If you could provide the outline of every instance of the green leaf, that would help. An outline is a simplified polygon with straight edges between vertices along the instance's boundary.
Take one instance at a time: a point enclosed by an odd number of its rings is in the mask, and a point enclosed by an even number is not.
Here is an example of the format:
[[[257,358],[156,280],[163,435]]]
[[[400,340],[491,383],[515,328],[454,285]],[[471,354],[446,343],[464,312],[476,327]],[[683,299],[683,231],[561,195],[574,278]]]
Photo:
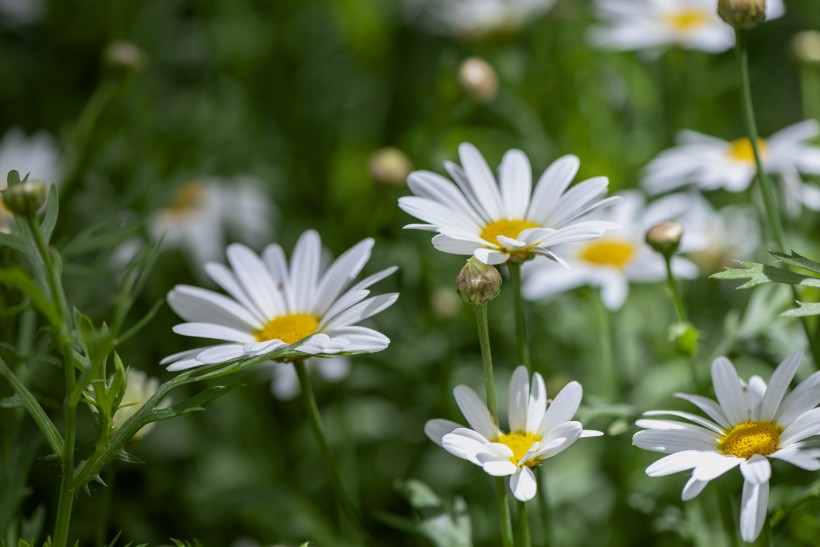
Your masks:
[[[45,316],[48,321],[56,330],[61,326],[61,320],[54,304],[42,291],[38,285],[21,269],[15,266],[6,269],[0,270],[0,282],[11,288],[17,289],[28,297],[34,306]]]
[[[0,233],[0,246],[8,247],[20,252],[25,252],[26,248],[25,241],[18,236],[13,234]]]
[[[757,263],[738,261],[746,269],[738,269],[730,268],[709,277],[724,280],[733,280],[746,279],[750,280],[737,288],[739,289],[748,289],[763,284],[772,282],[813,287],[820,287],[820,280],[812,277],[767,265]]]
[[[164,409],[156,409],[149,413],[147,417],[146,423],[164,420],[192,412],[203,411],[203,404],[223,395],[244,384],[234,384],[226,386],[213,386],[206,389],[186,400]]]
[[[52,234],[57,222],[59,212],[58,193],[56,187],[53,183],[50,187],[45,206],[45,213],[40,226],[46,243],[50,242]]]
[[[820,264],[798,254],[792,251],[789,255],[776,251],[768,251],[779,260],[778,261],[807,270],[816,274],[820,275]]]
[[[814,303],[798,302],[798,308],[788,310],[782,313],[781,316],[786,317],[802,317],[820,315],[820,302]]]
[[[15,184],[19,184],[21,182],[19,172],[16,170],[12,170],[8,172],[7,177],[7,184],[10,186]]]
[[[399,488],[401,492],[416,512],[418,517],[416,521],[395,515],[382,513],[379,518],[386,523],[403,531],[420,535],[437,547],[468,547],[472,545],[471,533],[471,525],[467,505],[463,498],[455,498],[453,512],[448,511],[442,502],[430,487],[421,481],[411,479],[400,484]]]

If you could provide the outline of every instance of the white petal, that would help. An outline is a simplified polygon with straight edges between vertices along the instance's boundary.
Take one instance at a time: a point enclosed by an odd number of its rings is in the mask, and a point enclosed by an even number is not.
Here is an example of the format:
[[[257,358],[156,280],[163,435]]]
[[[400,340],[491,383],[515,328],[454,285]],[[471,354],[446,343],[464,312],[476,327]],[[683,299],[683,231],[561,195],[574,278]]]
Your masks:
[[[527,426],[527,409],[529,393],[529,375],[526,366],[520,366],[515,369],[510,381],[508,393],[508,421],[510,431],[525,431]]]
[[[537,483],[533,471],[528,467],[524,467],[518,472],[510,477],[510,488],[515,498],[525,502],[534,498],[537,491]]]
[[[707,451],[716,449],[717,440],[706,430],[700,429],[699,431],[694,429],[690,430],[650,430],[640,431],[635,434],[632,441],[635,446],[647,450],[666,453],[672,453],[687,450],[694,450]]]
[[[781,404],[774,421],[782,424],[786,424],[790,423],[800,415],[820,404],[820,371],[814,373],[802,382],[788,395],[785,398]]]
[[[719,357],[713,361],[712,372],[712,376],[713,384],[717,399],[721,406],[723,412],[731,423],[740,423],[749,419],[749,411],[747,407],[741,386],[740,379],[732,363],[724,357]]]
[[[477,457],[481,463],[483,470],[488,474],[495,477],[517,474],[519,468],[508,459],[496,457],[495,455],[482,454]]]
[[[701,481],[691,477],[687,482],[682,492],[682,500],[687,501],[692,499],[701,493],[709,481]]]
[[[290,312],[309,312],[313,310],[314,297],[317,293],[317,287],[321,256],[321,243],[318,233],[313,230],[308,230],[302,234],[296,244],[292,257],[289,278],[291,284],[285,288],[290,292],[294,309]]]
[[[746,480],[754,484],[758,484],[769,481],[771,474],[771,466],[767,457],[759,454],[756,454],[747,460],[744,460],[740,465],[740,470]]]
[[[718,453],[712,452],[710,453],[705,453],[703,458],[693,472],[693,477],[702,481],[710,481],[720,476],[744,462],[744,459]]]
[[[768,457],[787,462],[800,468],[810,471],[815,471],[820,470],[820,449],[802,449],[791,447],[779,450]]]
[[[473,390],[466,386],[461,385],[454,388],[454,396],[459,407],[462,413],[472,428],[487,439],[495,439],[500,433],[498,428],[495,424],[487,407]]]
[[[538,428],[538,434],[544,436],[552,429],[560,424],[571,420],[577,411],[581,401],[583,393],[581,385],[577,382],[573,381],[566,385],[558,394],[548,408]]]
[[[547,396],[545,383],[541,374],[536,372],[533,377],[527,410],[526,421],[526,431],[534,432],[537,431],[541,422],[544,417],[547,404]]]
[[[803,353],[798,350],[781,362],[773,374],[768,385],[760,407],[760,420],[767,421],[772,420],[776,414],[787,390],[803,359]]]
[[[769,494],[769,483],[765,482],[758,484],[754,484],[744,480],[740,514],[740,528],[741,538],[745,541],[750,543],[755,541],[761,532],[767,513],[767,509]]]
[[[242,345],[224,345],[210,348],[203,351],[197,356],[197,359],[202,362],[208,364],[214,364],[233,360],[242,357],[246,355]]]
[[[229,327],[207,323],[182,323],[171,328],[175,333],[186,336],[215,339],[236,342],[246,343],[255,341],[255,339],[250,333],[237,330]]]
[[[703,458],[704,452],[691,450],[686,450],[668,455],[655,462],[646,469],[646,474],[651,477],[655,477],[664,476],[695,468]]]
[[[509,255],[492,249],[484,248],[476,248],[473,253],[476,258],[482,262],[489,265],[496,265],[504,263],[509,259]]]
[[[519,150],[510,150],[503,157],[499,170],[501,194],[505,210],[505,217],[511,219],[524,219],[529,203],[532,185],[532,173],[530,163],[526,155]]]
[[[820,408],[816,408],[804,413],[798,417],[784,429],[780,436],[780,447],[787,447],[791,444],[797,442],[814,435],[820,435]]]
[[[576,156],[568,155],[560,158],[551,164],[539,179],[533,194],[527,215],[527,219],[538,224],[543,225],[558,203],[559,199],[576,175],[580,165],[580,161]]]
[[[227,250],[227,257],[237,279],[248,298],[252,300],[268,320],[286,312],[284,302],[273,278],[261,259],[253,251],[241,244],[231,244]]]
[[[453,455],[469,461],[477,465],[482,465],[478,459],[478,455],[488,453],[487,440],[477,432],[464,428],[458,428],[452,432],[443,436],[442,441],[442,447]]]
[[[444,436],[455,431],[455,430],[464,427],[459,424],[450,420],[438,419],[433,419],[428,421],[427,421],[424,427],[424,431],[428,438],[438,445],[442,447],[442,440]]]
[[[675,393],[675,397],[681,398],[697,406],[722,427],[727,429],[732,426],[729,421],[718,404],[712,400],[702,396],[682,393]]]
[[[503,204],[497,183],[486,161],[479,151],[472,144],[464,143],[459,146],[459,154],[464,171],[474,192],[489,215],[494,219],[502,219],[504,214]]]
[[[338,314],[323,325],[320,322],[320,328],[329,329],[352,325],[379,313],[393,304],[399,297],[398,293],[390,293],[369,298],[357,304]],[[327,320],[323,317],[323,321]]]
[[[239,330],[255,330],[261,328],[262,324],[254,316],[232,299],[216,292],[196,287],[184,285],[177,285],[167,296],[168,303],[175,312],[186,321],[200,321],[204,320]]]
[[[309,311],[321,317],[343,291],[358,275],[369,259],[374,242],[370,237],[360,242],[338,257],[322,276],[313,299],[313,307]]]
[[[691,421],[701,426],[712,430],[721,435],[724,433],[724,429],[712,422],[699,416],[687,412],[660,410],[658,411],[648,411],[643,414],[647,416],[657,416],[668,415],[680,417]]]

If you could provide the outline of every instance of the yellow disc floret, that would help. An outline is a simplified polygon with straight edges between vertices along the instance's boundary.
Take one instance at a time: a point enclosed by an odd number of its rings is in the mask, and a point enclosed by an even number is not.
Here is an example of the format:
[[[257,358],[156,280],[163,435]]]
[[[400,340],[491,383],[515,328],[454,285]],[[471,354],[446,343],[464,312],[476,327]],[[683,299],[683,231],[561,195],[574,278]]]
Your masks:
[[[261,328],[253,333],[257,341],[280,340],[288,344],[292,344],[314,333],[318,327],[319,321],[317,318],[311,315],[298,313],[279,316],[269,321]]]
[[[685,9],[666,15],[665,19],[669,27],[676,32],[686,33],[696,29],[709,23],[709,14],[702,10],[690,8]]]
[[[724,453],[738,457],[747,459],[756,454],[767,456],[777,451],[783,427],[775,423],[747,421],[739,423],[726,432],[719,442],[718,449]]]
[[[503,444],[513,450],[513,455],[509,460],[517,466],[527,452],[534,444],[542,439],[542,437],[531,432],[519,431],[501,435],[492,441]],[[525,464],[530,467],[535,467],[538,461],[530,461]]]
[[[754,151],[751,142],[748,138],[740,138],[731,142],[729,152],[730,157],[736,160],[754,164]],[[758,151],[763,159],[766,155],[767,149],[765,140],[761,139],[758,139],[757,143]]]
[[[579,256],[583,260],[589,263],[599,266],[608,266],[620,269],[625,268],[635,255],[636,249],[634,244],[626,240],[612,239],[599,239],[588,244],[584,247]]]
[[[498,236],[503,236],[516,239],[523,230],[540,227],[540,225],[527,220],[520,220],[502,219],[490,223],[485,226],[481,232],[480,237],[487,241],[496,244]]]

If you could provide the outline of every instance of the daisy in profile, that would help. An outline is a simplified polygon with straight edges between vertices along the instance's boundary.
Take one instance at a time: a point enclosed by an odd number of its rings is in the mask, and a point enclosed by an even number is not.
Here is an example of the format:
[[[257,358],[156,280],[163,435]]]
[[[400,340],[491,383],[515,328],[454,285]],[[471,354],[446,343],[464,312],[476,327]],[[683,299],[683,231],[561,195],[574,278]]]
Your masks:
[[[597,13],[602,20],[601,24],[590,29],[589,39],[595,46],[605,49],[632,51],[644,50],[655,56],[672,46],[715,53],[726,51],[734,46],[735,38],[733,29],[719,18],[717,11],[718,0],[596,0]],[[781,16],[784,12],[783,0],[768,0],[766,7],[767,20]]]
[[[735,139],[731,142],[688,130],[678,133],[677,146],[662,152],[646,166],[643,175],[642,185],[652,195],[689,185],[705,190],[724,189],[731,192],[741,192],[747,189],[757,174],[751,142],[746,138]],[[820,134],[820,124],[814,120],[807,120],[781,130],[767,139],[759,139],[758,146],[766,172],[781,178],[787,212],[799,212],[801,204],[813,210],[820,210],[820,188],[804,183],[799,174],[820,175],[820,148],[812,143]]]
[[[771,460],[779,460],[809,471],[820,471],[820,449],[808,447],[804,441],[820,433],[820,372],[816,372],[787,395],[787,390],[803,358],[802,352],[795,352],[784,360],[774,372],[768,385],[759,376],[753,376],[747,384],[741,380],[731,362],[724,357],[717,358],[712,364],[712,379],[717,401],[696,395],[680,394],[676,395],[698,406],[709,418],[678,411],[647,411],[646,416],[671,416],[688,420],[682,421],[651,418],[637,421],[637,425],[646,429],[633,435],[633,444],[642,449],[669,454],[647,468],[646,473],[653,478],[685,471],[692,471],[691,477],[684,487],[682,497],[686,501],[698,495],[710,481],[737,467],[744,478],[740,516],[740,531],[743,541],[752,542],[758,537],[766,517],[771,473]]]
[[[602,299],[607,308],[614,311],[622,306],[628,295],[630,282],[658,282],[666,279],[666,266],[663,258],[645,243],[645,234],[649,228],[665,220],[677,220],[683,225],[684,233],[679,252],[685,253],[711,244],[704,236],[689,238],[689,232],[702,233],[704,223],[712,218],[706,214],[711,207],[703,204],[704,198],[694,193],[671,195],[647,205],[640,192],[630,191],[622,194],[624,200],[603,211],[602,218],[623,225],[622,229],[611,231],[599,239],[575,243],[562,247],[561,256],[569,267],[564,267],[545,261],[526,264],[523,269],[524,280],[523,295],[529,300],[540,300],[580,286],[592,286],[600,289]],[[673,273],[680,278],[691,278],[697,275],[698,269],[692,262],[680,256],[673,256],[672,261]]]
[[[298,395],[300,388],[297,374],[292,363],[271,361],[264,367],[270,372],[271,392],[276,398],[282,400],[289,400],[294,398]],[[347,376],[350,370],[350,358],[342,355],[336,355],[326,358],[309,358],[304,361],[308,370],[315,371],[320,377],[329,382],[338,382]]]
[[[306,231],[297,242],[289,268],[282,247],[273,244],[266,247],[261,257],[240,243],[227,247],[228,268],[220,263],[206,263],[206,273],[231,296],[184,284],[177,286],[167,296],[172,309],[187,322],[173,327],[177,334],[220,341],[217,345],[185,351],[165,358],[161,364],[170,364],[169,370],[182,370],[203,365],[262,355],[286,348],[292,356],[327,356],[341,353],[378,352],[388,347],[389,339],[378,331],[356,324],[391,306],[399,296],[395,293],[370,297],[368,287],[395,272],[395,267],[387,268],[350,287],[369,259],[374,241],[365,239],[347,251],[328,267],[321,267],[321,239],[315,231]]]
[[[471,39],[490,34],[506,34],[514,32],[540,17],[553,6],[556,0],[405,0],[405,10],[411,18],[420,16],[426,27],[433,32],[450,35],[460,38]]]
[[[576,156],[568,155],[558,159],[544,172],[532,191],[532,171],[527,156],[519,150],[510,150],[505,154],[499,167],[498,182],[484,158],[474,146],[465,143],[458,147],[462,166],[447,161],[444,165],[455,183],[430,171],[414,171],[408,179],[408,186],[415,196],[401,197],[398,204],[405,212],[422,220],[424,224],[411,224],[404,227],[438,232],[432,241],[435,248],[443,252],[461,255],[472,255],[484,263],[494,265],[512,260],[520,262],[539,255],[560,261],[551,248],[558,245],[598,238],[607,231],[621,226],[611,222],[585,219],[586,215],[602,206],[612,203],[620,198],[603,199],[608,190],[608,178],[597,177],[581,182],[567,191],[581,164]]]
[[[518,500],[527,501],[536,496],[537,484],[533,470],[546,460],[564,451],[579,438],[603,435],[598,431],[584,430],[581,423],[572,419],[578,409],[582,396],[582,386],[576,382],[571,382],[564,387],[549,405],[544,381],[540,373],[533,373],[531,387],[526,367],[520,365],[514,371],[509,388],[508,412],[509,432],[503,432],[495,424],[487,407],[473,390],[463,385],[457,386],[454,391],[456,402],[471,428],[467,428],[448,420],[437,419],[428,421],[425,426],[425,433],[434,442],[452,454],[482,467],[491,476],[508,476],[512,493]]]

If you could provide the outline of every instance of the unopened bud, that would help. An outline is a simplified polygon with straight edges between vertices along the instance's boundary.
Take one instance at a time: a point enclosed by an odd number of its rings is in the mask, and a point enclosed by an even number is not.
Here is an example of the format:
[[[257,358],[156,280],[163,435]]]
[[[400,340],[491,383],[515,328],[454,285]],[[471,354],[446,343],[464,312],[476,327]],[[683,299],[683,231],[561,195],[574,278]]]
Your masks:
[[[679,322],[670,326],[668,331],[669,339],[674,343],[676,348],[679,353],[685,356],[693,356],[698,352],[699,334],[692,324],[685,322]]]
[[[660,223],[650,228],[647,232],[645,238],[646,242],[650,246],[657,252],[666,257],[671,257],[679,248],[683,233],[683,226],[677,221],[669,220]]]
[[[407,156],[400,149],[393,147],[385,147],[374,152],[371,156],[368,163],[368,168],[371,176],[377,181],[388,185],[399,186],[403,185],[413,169],[413,165]]]
[[[756,26],[765,20],[766,12],[766,0],[719,0],[718,7],[718,14],[724,21],[736,29],[741,30],[750,29]]]
[[[42,207],[46,200],[48,194],[48,190],[45,184],[40,181],[30,181],[11,185],[3,191],[3,200],[7,208],[14,213],[25,216],[32,216]]]
[[[141,49],[131,42],[119,41],[115,41],[108,45],[104,52],[104,57],[107,63],[117,69],[124,69],[128,71],[137,71],[144,67],[146,63],[146,58]]]
[[[479,57],[470,57],[463,61],[460,66],[458,72],[458,81],[464,92],[470,97],[476,101],[484,103],[490,102],[495,99],[498,91],[498,80],[495,71],[492,66],[483,59]]]
[[[462,299],[466,302],[473,305],[485,305],[497,297],[501,289],[502,279],[500,274],[494,266],[485,264],[474,257],[470,257],[456,279],[457,290]]]
[[[820,64],[820,32],[813,30],[806,30],[796,34],[792,40],[792,49],[795,56],[799,61],[808,64]]]

